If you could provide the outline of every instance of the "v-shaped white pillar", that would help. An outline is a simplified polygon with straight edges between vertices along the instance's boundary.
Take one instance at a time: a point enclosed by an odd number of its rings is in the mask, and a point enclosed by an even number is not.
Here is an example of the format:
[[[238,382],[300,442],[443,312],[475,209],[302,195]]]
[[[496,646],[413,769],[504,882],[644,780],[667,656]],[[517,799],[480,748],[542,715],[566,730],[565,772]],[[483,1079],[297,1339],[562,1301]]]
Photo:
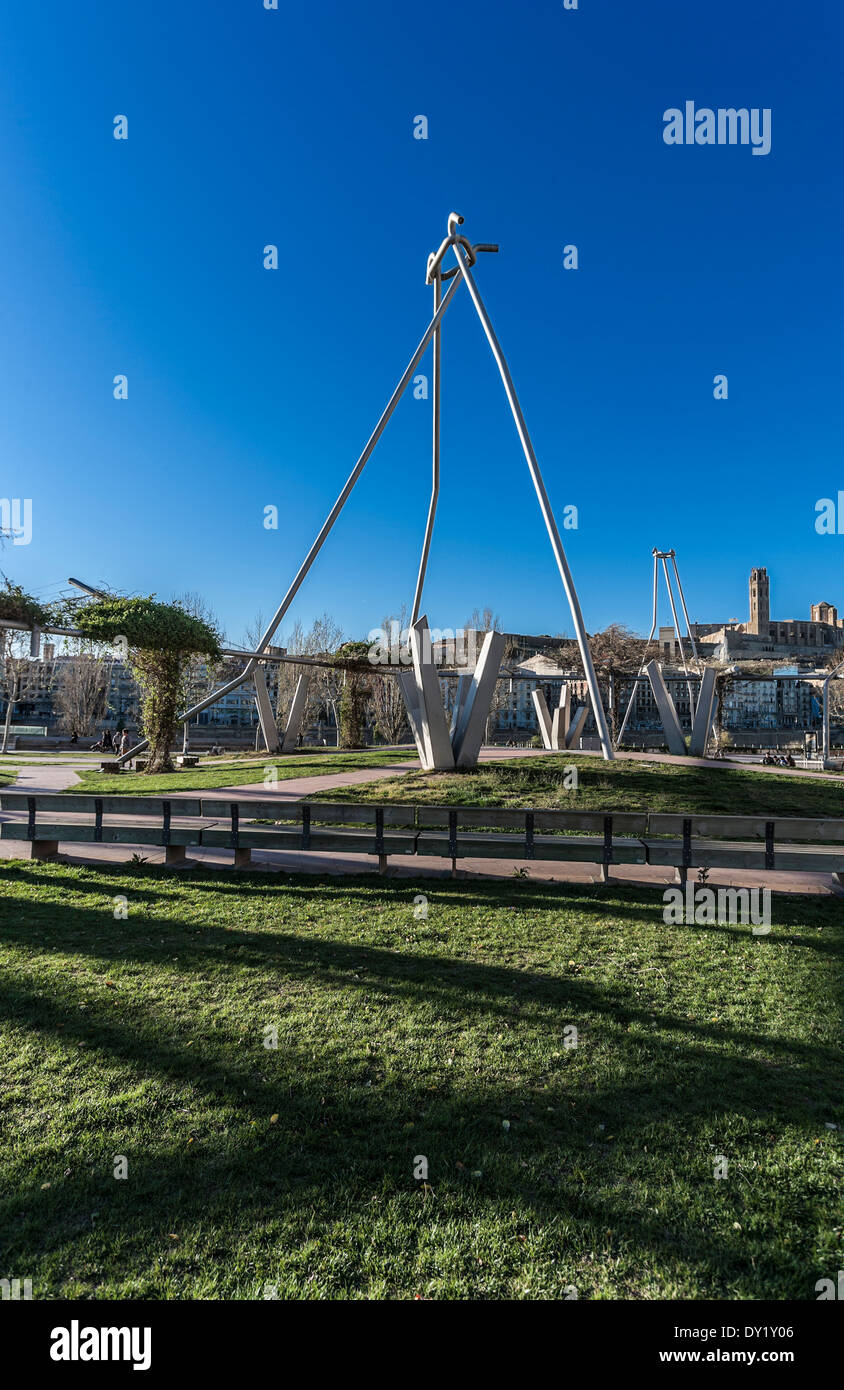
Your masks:
[[[257,665],[253,671],[252,678],[255,691],[255,699],[259,722],[266,750],[271,753],[279,751],[280,743],[278,730],[268,691],[263,666]]]
[[[538,687],[531,692],[531,697],[533,702],[543,746],[548,751],[552,751],[554,747],[552,731],[552,725],[544,690]]]
[[[505,639],[502,633],[490,630],[485,636],[479,659],[458,719],[452,740],[455,763],[458,767],[474,766],[477,762],[486,723],[505,647]]]
[[[419,731],[417,744],[421,743],[420,757],[427,770],[443,770],[454,768],[454,755],[438,675],[433,660],[427,618],[424,614],[410,628],[410,647],[412,659],[412,676],[415,686],[415,710]],[[413,718],[408,707],[412,727]]]
[[[715,690],[715,669],[708,666],[703,670],[694,717],[689,749],[690,756],[704,757],[712,720]]]
[[[675,705],[665,683],[659,663],[653,660],[648,663],[646,670],[666,737],[670,754],[674,756],[686,756],[687,752],[684,736],[679,721]]]
[[[560,751],[570,746],[571,704],[571,685],[565,681],[561,688],[558,706],[550,716],[544,692],[540,687],[531,692],[544,748],[549,751]]]
[[[310,680],[310,674],[306,673],[300,676],[297,683],[282,741],[282,751],[287,752],[296,749],[305,711]]]
[[[460,677],[450,727],[447,720],[438,675],[433,660],[427,618],[423,615],[410,629],[412,671],[401,673],[399,679],[411,727],[423,767],[427,770],[445,770],[476,765],[486,722],[499,671],[505,643],[504,635],[495,631],[486,634],[474,674]]]

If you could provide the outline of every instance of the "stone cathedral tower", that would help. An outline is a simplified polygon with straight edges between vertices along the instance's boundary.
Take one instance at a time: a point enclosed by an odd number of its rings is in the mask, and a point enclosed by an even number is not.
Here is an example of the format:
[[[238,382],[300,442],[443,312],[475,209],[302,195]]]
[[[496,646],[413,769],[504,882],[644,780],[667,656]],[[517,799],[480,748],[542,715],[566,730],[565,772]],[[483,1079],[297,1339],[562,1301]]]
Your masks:
[[[768,636],[770,619],[769,579],[765,567],[751,569],[749,584],[749,621],[746,629],[748,633],[761,636]]]

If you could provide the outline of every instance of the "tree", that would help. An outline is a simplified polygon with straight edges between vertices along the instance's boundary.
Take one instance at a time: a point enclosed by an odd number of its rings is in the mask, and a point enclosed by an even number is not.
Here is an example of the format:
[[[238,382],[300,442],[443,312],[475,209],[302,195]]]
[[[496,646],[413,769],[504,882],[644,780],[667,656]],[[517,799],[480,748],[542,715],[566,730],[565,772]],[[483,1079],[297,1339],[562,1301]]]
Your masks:
[[[34,693],[40,684],[40,670],[25,652],[24,639],[20,630],[2,627],[0,631],[0,658],[3,667],[0,679],[6,706],[1,753],[6,754],[14,705],[27,693]],[[51,618],[50,610],[4,576],[0,596],[0,619],[9,622],[16,622],[29,629],[45,625]]]
[[[405,703],[400,684],[395,674],[380,674],[376,665],[371,683],[373,714],[375,728],[386,744],[393,745],[402,741],[409,728]],[[406,640],[402,644],[402,634],[406,634],[408,618],[406,605],[402,605],[398,618],[390,614],[382,620],[382,632],[381,643],[383,654],[387,657],[390,671],[397,672],[408,663],[401,660],[403,646],[406,650]]]
[[[215,688],[219,682],[222,670],[222,659],[215,663],[201,653],[191,656],[186,668],[179,702],[183,707],[188,708],[198,703]],[[221,623],[212,608],[198,591],[187,591],[173,600],[189,615],[199,620],[215,633],[221,633]],[[183,749],[187,750],[189,735],[189,723],[183,725]]]
[[[365,642],[350,642],[343,644],[335,654],[334,661],[339,665],[345,665],[340,705],[338,746],[347,749],[366,747],[367,705],[372,694],[370,670],[368,663],[369,644]]]
[[[181,603],[164,604],[155,601],[154,596],[131,598],[114,595],[92,601],[77,609],[76,626],[83,635],[93,641],[114,643],[123,638],[128,649],[128,659],[140,688],[142,725],[150,750],[146,771],[150,774],[173,770],[170,752],[177,724],[178,706],[192,658],[202,655],[209,663],[220,660],[220,635],[210,623],[189,613]]]
[[[476,607],[464,625],[466,631],[474,631],[478,633],[485,634],[490,631],[501,631],[501,620],[499,615],[494,613],[490,606],[486,606],[481,613]]]
[[[325,716],[332,716],[339,735],[340,716],[339,711],[343,688],[343,669],[332,663],[331,658],[343,642],[343,630],[327,613],[315,620],[306,633],[298,620],[286,645],[288,654],[326,659],[326,665],[320,667],[285,664],[279,674],[277,710],[280,723],[285,725],[298,678],[304,671],[311,676],[303,722],[303,727]]]
[[[66,656],[57,668],[54,702],[59,718],[59,726],[65,731],[86,737],[94,734],[98,723],[104,718],[108,707],[108,700],[113,663],[108,663],[92,651],[80,651]]]
[[[489,744],[493,730],[499,720],[502,710],[509,704],[509,678],[507,686],[501,679],[497,678],[488,707],[484,730],[483,743]],[[476,637],[484,637],[491,631],[501,632],[501,620],[499,615],[494,613],[491,607],[487,605],[481,612],[476,607],[466,621],[464,628],[467,633],[474,632]],[[456,682],[449,681],[449,703],[452,708],[457,688]],[[475,646],[476,652],[481,644],[476,640]],[[505,661],[508,654],[505,650]]]
[[[623,695],[629,700],[632,682],[638,674],[647,645],[646,640],[621,623],[612,623],[605,630],[589,635],[588,642],[604,707],[607,712],[612,743],[616,743],[621,722],[621,703]],[[554,654],[561,670],[581,678],[586,678],[578,643],[571,640],[561,644]]]

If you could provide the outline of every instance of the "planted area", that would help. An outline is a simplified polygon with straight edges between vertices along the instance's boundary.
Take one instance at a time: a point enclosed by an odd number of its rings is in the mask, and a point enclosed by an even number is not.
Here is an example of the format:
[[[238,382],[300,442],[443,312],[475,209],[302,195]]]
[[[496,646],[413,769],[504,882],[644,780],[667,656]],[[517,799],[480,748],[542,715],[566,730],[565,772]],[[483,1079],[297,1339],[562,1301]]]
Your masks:
[[[559,755],[484,763],[467,771],[430,773],[418,771],[360,786],[337,788],[318,794],[332,800],[428,805],[605,811],[642,811],[699,814],[844,817],[844,782],[717,767],[712,769],[618,759],[609,765],[599,758]],[[570,769],[576,768],[577,785],[572,787]]]

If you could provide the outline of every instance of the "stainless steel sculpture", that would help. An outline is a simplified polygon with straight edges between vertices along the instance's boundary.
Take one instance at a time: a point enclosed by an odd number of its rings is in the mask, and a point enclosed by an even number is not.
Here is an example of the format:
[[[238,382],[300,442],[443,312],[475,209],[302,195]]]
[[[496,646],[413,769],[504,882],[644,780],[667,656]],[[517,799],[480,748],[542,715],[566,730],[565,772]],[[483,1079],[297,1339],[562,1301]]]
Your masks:
[[[498,251],[497,245],[473,244],[457,231],[464,218],[453,212],[448,219],[448,232],[437,251],[428,258],[426,283],[433,287],[434,313],[365,447],[283,599],[241,672],[178,717],[182,724],[255,677],[258,665],[342,510],[432,339],[433,343],[433,471],[432,490],[412,611],[412,670],[399,675],[411,725],[425,767],[467,766],[475,759],[502,655],[496,641],[486,644],[478,668],[462,691],[466,701],[453,730],[447,728],[438,679],[426,641],[427,621],[419,614],[438,500],[440,476],[441,323],[461,283],[465,283],[491,349],[503,383],[569,605],[604,759],[614,757],[579,601],[527,427],[509,370],[472,274],[479,253]],[[256,691],[266,741],[278,743],[279,733],[261,712],[260,676]],[[124,762],[147,746],[144,740],[124,754]],[[443,259],[451,249],[457,263],[444,270]],[[291,730],[289,726],[282,743],[287,748]],[[450,280],[444,295],[441,287]]]
[[[588,718],[591,706],[588,702],[580,707],[572,718],[572,683],[567,681],[562,684],[557,708],[550,714],[544,692],[541,688],[534,689],[531,693],[544,748],[549,751],[562,751],[576,747]],[[576,686],[583,686],[579,681]]]
[[[617,744],[621,743],[636,697],[639,682],[646,673],[665,732],[670,754],[683,757],[687,751],[675,705],[662,676],[660,664],[655,660],[648,661],[647,653],[657,628],[659,569],[661,563],[670,605],[684,674],[687,679],[690,707],[693,714],[692,738],[689,751],[697,756],[703,756],[711,724],[714,694],[714,672],[707,668],[700,670],[701,682],[696,703],[668,565],[670,559],[684,617],[691,661],[702,668],[690,622],[674,549],[663,552],[653,548],[653,599],[652,622],[643,657],[617,737]]]

